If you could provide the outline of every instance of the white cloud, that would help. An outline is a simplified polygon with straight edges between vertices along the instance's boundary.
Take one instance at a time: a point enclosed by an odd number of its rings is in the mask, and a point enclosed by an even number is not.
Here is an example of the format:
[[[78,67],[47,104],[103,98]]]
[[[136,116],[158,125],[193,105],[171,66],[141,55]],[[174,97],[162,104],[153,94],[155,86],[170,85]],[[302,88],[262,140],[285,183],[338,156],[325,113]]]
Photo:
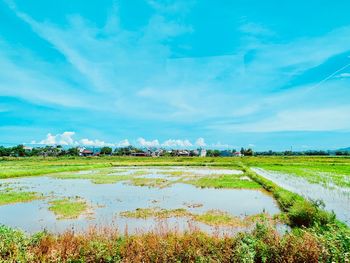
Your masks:
[[[327,131],[346,130],[350,130],[350,106],[341,106],[343,107],[323,108],[318,108],[287,110],[279,112],[274,116],[262,119],[255,122],[230,125],[225,126],[226,129],[244,132],[266,132],[289,131]]]
[[[191,147],[194,145],[188,140],[173,139],[169,139],[162,143],[163,148],[164,147],[181,147],[185,148],[187,147]]]
[[[195,143],[195,145],[200,147],[204,147],[208,144],[206,144],[204,138],[198,138]]]
[[[64,145],[70,145],[74,144],[74,140],[73,137],[75,134],[75,132],[67,132],[69,131],[62,133],[59,137],[59,144]]]
[[[52,133],[48,133],[46,139],[41,140],[39,143],[39,144],[43,144],[52,145],[56,144],[56,136],[51,134]],[[36,142],[34,141],[33,141],[34,143]]]
[[[137,142],[140,146],[145,147],[159,147],[160,145],[159,141],[156,139],[157,140],[148,141],[141,137],[137,139]]]
[[[112,143],[107,143],[103,141],[97,139],[93,140],[91,140],[84,138],[86,139],[81,139],[79,142],[80,145],[87,146],[91,146],[102,147],[106,146],[113,147],[116,145]]]
[[[128,139],[125,139],[121,141],[116,145],[119,147],[127,147],[131,145]]]
[[[75,134],[75,132],[66,131],[61,134],[58,134],[54,135],[50,133],[47,134],[46,138],[38,142],[34,141],[30,142],[33,144],[53,145],[72,145],[75,143],[73,137]]]
[[[74,146],[91,146],[100,147],[107,146],[111,147],[118,146],[128,146],[130,145],[128,141],[129,140],[123,140],[116,144],[112,143],[110,143],[97,139],[92,139],[84,138],[80,140],[75,140],[74,137],[76,133],[71,131],[66,131],[62,133],[54,135],[50,133],[47,134],[46,138],[38,142],[34,140],[30,142],[32,143],[30,144],[52,145]]]
[[[350,78],[350,73],[342,73],[337,76],[337,77],[342,78]]]

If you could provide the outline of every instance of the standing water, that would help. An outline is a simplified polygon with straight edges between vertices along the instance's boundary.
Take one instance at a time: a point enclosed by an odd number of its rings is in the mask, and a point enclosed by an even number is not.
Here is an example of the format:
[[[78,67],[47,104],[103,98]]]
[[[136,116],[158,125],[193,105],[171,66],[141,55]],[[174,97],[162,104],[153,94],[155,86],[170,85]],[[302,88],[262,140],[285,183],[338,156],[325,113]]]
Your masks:
[[[7,179],[0,179],[0,191],[5,188],[23,189],[27,191],[35,192],[43,195],[43,199],[22,203],[9,204],[0,206],[0,224],[22,229],[31,233],[46,229],[52,232],[62,232],[68,229],[84,230],[91,226],[116,226],[121,232],[127,228],[130,233],[150,230],[157,224],[158,220],[154,218],[134,218],[120,216],[124,212],[147,208],[168,209],[186,209],[190,214],[199,215],[211,210],[219,210],[240,218],[265,212],[272,216],[280,212],[276,202],[269,194],[260,189],[228,189],[200,188],[182,181],[173,181],[182,177],[181,173],[193,177],[224,175],[242,176],[242,180],[247,180],[241,171],[224,169],[197,168],[181,168],[177,167],[165,168],[149,168],[124,167],[71,173]],[[50,209],[50,202],[54,200],[78,197],[86,201],[89,205],[89,211],[75,218],[69,219],[59,219]],[[134,186],[127,177],[120,181],[96,183],[91,179],[96,177],[102,171],[107,179],[114,176],[132,176],[136,178],[148,180],[157,178],[167,180],[172,183],[164,187],[150,186]],[[171,227],[183,230],[188,228],[190,219],[185,216],[166,218],[166,223]],[[197,226],[202,230],[209,232],[215,231],[216,228],[196,221]]]

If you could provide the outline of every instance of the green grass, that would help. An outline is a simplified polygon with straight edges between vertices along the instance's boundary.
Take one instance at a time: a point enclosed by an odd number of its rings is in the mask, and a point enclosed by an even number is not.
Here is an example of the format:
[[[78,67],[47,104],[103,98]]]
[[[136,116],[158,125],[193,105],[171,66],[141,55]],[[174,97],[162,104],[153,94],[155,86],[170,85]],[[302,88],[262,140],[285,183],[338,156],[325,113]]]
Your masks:
[[[69,172],[52,174],[49,176],[59,179],[83,179],[90,180],[92,183],[97,184],[111,184],[119,182],[124,181],[130,180],[133,176],[134,175],[124,175],[122,174],[118,175],[118,173],[123,173],[118,171],[113,170],[110,168],[103,168],[105,169],[100,169],[92,171],[90,172],[92,173],[73,173]]]
[[[18,203],[29,202],[43,198],[43,196],[38,194],[39,193],[32,192],[18,191],[9,190],[5,191],[0,191],[0,205],[5,205]]]
[[[125,211],[120,213],[120,216],[125,217],[135,218],[142,219],[146,219],[151,217],[160,218],[164,219],[164,218],[188,216],[189,214],[186,209],[181,208],[175,209],[162,209],[157,207],[154,207],[150,208],[137,208],[136,210],[132,211]]]
[[[77,157],[43,158],[39,157],[23,158],[0,158],[0,178],[8,178],[20,176],[31,176],[62,172],[67,172],[94,169],[115,166],[204,166],[214,168],[230,168],[234,169],[239,168],[241,162],[250,167],[260,167],[269,170],[283,172],[302,177],[313,183],[320,183],[326,185],[333,183],[339,186],[346,187],[350,187],[350,158],[346,157],[306,157],[302,156],[294,157],[258,157],[236,158],[198,158],[194,157],[160,158],[115,157],[105,157],[87,158]],[[185,175],[180,171],[168,172],[173,175]],[[141,175],[144,171],[136,171]]]
[[[340,228],[347,228],[345,225],[336,219],[334,214],[326,212],[317,202],[313,202],[305,199],[304,198],[281,187],[259,175],[250,170],[250,168],[243,165],[242,164],[242,168],[249,177],[263,186],[263,188],[272,193],[289,222],[289,225],[296,227],[308,227],[319,226],[323,227],[329,225],[335,225]]]
[[[216,176],[210,175],[212,176],[198,177],[199,178],[192,177],[191,179],[187,180],[183,180],[184,183],[186,183],[194,185],[198,187],[205,188],[216,188],[239,189],[262,189],[261,185],[256,182],[252,180],[248,180],[241,177],[244,177],[240,175],[226,175]]]
[[[229,158],[204,158],[182,157],[147,158],[129,157],[107,157],[96,157],[92,158],[80,157],[49,157],[45,158],[41,157],[16,158],[12,157],[0,157],[0,178],[5,178],[40,175],[63,172],[77,171],[116,166],[206,166],[233,167],[238,166]]]
[[[195,215],[193,217],[195,220],[212,226],[243,226],[243,220],[237,217],[235,217],[225,212],[217,210],[210,210],[203,214]]]
[[[49,202],[50,206],[49,205],[49,210],[53,212],[58,218],[59,219],[72,219],[77,218],[84,213],[88,212],[89,206],[84,200],[83,200],[79,198],[66,198],[64,199],[60,199]]]

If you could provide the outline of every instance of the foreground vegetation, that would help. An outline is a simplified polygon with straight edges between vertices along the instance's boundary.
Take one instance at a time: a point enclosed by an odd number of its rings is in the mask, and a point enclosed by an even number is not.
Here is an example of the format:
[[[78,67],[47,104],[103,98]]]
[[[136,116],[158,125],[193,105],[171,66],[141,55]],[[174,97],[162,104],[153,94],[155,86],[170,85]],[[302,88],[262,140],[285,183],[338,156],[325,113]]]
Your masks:
[[[339,232],[338,228],[331,225],[307,229],[295,229],[291,232],[282,236],[267,224],[258,224],[252,233],[241,233],[233,237],[222,237],[215,235],[210,236],[195,230],[183,233],[161,230],[143,234],[129,236],[120,234],[110,229],[105,229],[100,231],[94,230],[81,234],[68,231],[64,234],[54,235],[45,232],[32,236],[26,236],[22,232],[8,228],[4,226],[0,227],[0,261],[15,262],[348,262],[350,258],[350,232]]]

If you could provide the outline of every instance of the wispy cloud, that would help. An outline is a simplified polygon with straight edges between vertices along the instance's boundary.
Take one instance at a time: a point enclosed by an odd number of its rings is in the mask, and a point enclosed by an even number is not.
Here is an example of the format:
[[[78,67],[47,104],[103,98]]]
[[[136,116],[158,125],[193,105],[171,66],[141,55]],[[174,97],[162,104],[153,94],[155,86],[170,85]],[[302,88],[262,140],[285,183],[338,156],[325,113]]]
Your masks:
[[[112,118],[132,123],[131,127],[137,127],[144,136],[153,136],[142,132],[149,128],[144,122],[153,122],[172,131],[174,126],[183,132],[179,137],[193,140],[179,139],[176,133],[167,140],[153,133],[156,139],[149,141],[140,137],[138,143],[147,147],[165,145],[182,147],[188,145],[198,146],[207,145],[204,141],[197,143],[193,139],[202,136],[225,136],[229,133],[289,131],[312,131],[347,130],[349,121],[345,114],[350,96],[347,88],[349,77],[344,62],[332,64],[326,71],[298,82],[296,79],[306,76],[309,71],[350,50],[350,26],[335,28],[327,33],[315,34],[301,38],[290,38],[286,42],[278,38],[278,32],[261,23],[246,21],[236,27],[238,44],[222,56],[192,56],[178,51],[180,45],[196,34],[196,27],[186,17],[195,5],[195,1],[184,1],[168,2],[151,0],[147,1],[152,10],[146,20],[136,28],[125,27],[117,3],[110,11],[104,22],[97,24],[80,14],[73,14],[66,17],[65,23],[58,23],[53,20],[38,19],[32,14],[25,12],[11,0],[5,1],[16,17],[29,26],[36,36],[45,41],[63,58],[61,62],[45,60],[25,46],[14,50],[5,39],[0,39],[0,91],[3,96],[15,97],[36,104],[65,109],[70,108],[84,109],[84,113],[92,118],[89,124],[106,116],[110,116],[110,132],[124,129],[124,124]],[[85,138],[84,144],[109,144],[103,141]],[[199,125],[207,133],[197,134]],[[60,141],[61,137],[44,139]],[[124,141],[119,144],[127,145],[130,141]],[[99,124],[97,130],[104,126]],[[213,141],[222,140],[216,137]]]
[[[335,131],[339,130],[348,131],[350,130],[350,117],[348,113],[350,111],[350,107],[346,106],[341,107],[325,108],[301,109],[287,110],[279,112],[275,115],[255,122],[228,125],[213,127],[213,129],[227,129],[227,131],[254,132],[269,132],[292,131]]]
[[[207,144],[205,142],[204,138],[198,138],[195,143],[196,146],[203,147],[207,146]]]

